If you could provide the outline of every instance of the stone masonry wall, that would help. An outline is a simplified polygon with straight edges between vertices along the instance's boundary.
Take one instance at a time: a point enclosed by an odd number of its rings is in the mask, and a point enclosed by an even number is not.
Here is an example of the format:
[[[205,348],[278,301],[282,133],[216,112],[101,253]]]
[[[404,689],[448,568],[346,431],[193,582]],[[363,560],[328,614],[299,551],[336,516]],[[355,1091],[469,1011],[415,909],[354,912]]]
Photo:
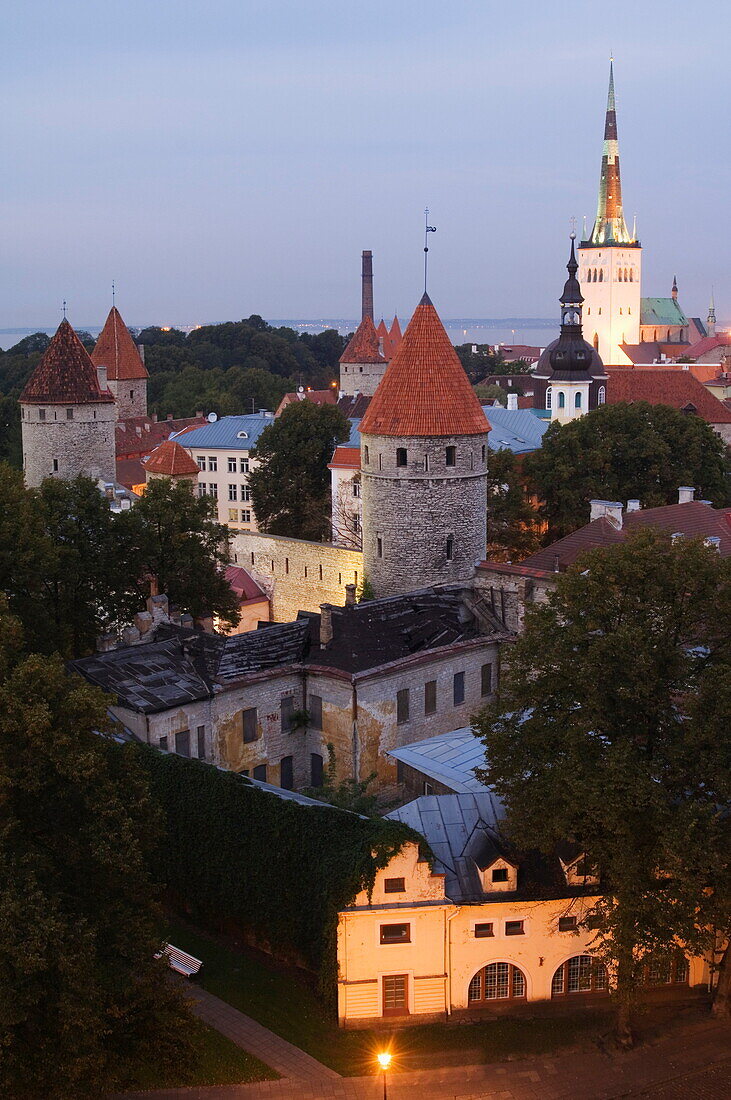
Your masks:
[[[477,562],[484,559],[486,550],[487,482],[487,434],[472,436],[425,438],[405,438],[364,435],[361,444],[364,570],[376,596],[387,596],[407,592],[417,587],[470,580]],[[448,446],[456,449],[455,466],[446,466],[446,453]],[[406,466],[397,466],[398,449],[406,450]],[[447,541],[452,538],[452,560],[447,557]]]
[[[54,405],[39,406],[27,404],[21,407],[22,444],[25,481],[28,487],[37,487],[45,477],[73,478],[80,474],[111,482],[115,480],[116,472],[114,427],[115,423],[115,406],[111,402],[91,405],[58,406]],[[72,419],[67,419],[67,408],[73,412]],[[45,421],[40,418],[41,409],[45,412]]]
[[[363,576],[363,556],[360,551],[336,546],[256,532],[238,531],[232,534],[231,544],[235,563],[247,569],[270,597],[272,622],[286,622],[295,620],[299,610],[319,612],[321,602],[342,606],[345,602],[345,584],[360,584]]]
[[[108,380],[107,385],[115,398],[117,419],[123,419],[147,415],[147,378],[115,381]]]
[[[371,364],[340,364],[340,394],[351,396],[359,393],[368,396],[374,396],[377,387],[384,375],[387,367],[387,362]]]

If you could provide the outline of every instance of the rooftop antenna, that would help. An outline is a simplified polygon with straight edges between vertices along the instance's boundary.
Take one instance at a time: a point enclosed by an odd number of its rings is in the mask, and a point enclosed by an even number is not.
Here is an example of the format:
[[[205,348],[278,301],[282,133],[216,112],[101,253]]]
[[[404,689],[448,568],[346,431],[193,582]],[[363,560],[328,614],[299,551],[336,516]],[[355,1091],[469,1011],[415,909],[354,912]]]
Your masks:
[[[429,223],[429,209],[425,207],[425,228],[424,261],[424,292],[427,292],[428,253],[428,234],[431,232],[436,232],[436,227],[430,226]]]
[[[587,239],[587,217],[585,214],[583,217],[583,240],[586,241]]]
[[[67,303],[65,299],[64,299],[62,303],[63,319],[66,320],[67,314]]]

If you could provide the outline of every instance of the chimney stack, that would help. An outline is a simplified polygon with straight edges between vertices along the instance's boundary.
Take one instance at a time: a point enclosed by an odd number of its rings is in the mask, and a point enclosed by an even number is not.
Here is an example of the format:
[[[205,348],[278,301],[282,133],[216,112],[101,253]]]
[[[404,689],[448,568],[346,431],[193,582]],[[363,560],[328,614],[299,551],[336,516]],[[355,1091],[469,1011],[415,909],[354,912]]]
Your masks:
[[[330,604],[324,603],[320,605],[320,644],[321,648],[325,648],[333,638],[332,607]]]
[[[507,410],[512,411],[518,410],[518,395],[514,393],[508,393],[507,396]]]
[[[351,583],[345,586],[345,607],[354,607],[356,603],[356,585]]]
[[[373,321],[374,320],[373,297],[372,251],[365,249],[362,253],[362,320],[367,316]]]
[[[694,487],[684,486],[678,487],[678,503],[681,504],[693,502],[695,491]]]
[[[623,517],[623,507],[621,502],[616,502],[601,500],[590,500],[590,506],[591,510],[590,515],[590,522],[595,520],[604,516],[608,517],[620,531],[622,529]]]
[[[98,382],[100,390],[104,391],[108,390],[107,366],[100,364],[96,366]]]
[[[640,500],[636,499],[628,499],[626,509],[627,513],[636,512],[641,510],[641,504]]]

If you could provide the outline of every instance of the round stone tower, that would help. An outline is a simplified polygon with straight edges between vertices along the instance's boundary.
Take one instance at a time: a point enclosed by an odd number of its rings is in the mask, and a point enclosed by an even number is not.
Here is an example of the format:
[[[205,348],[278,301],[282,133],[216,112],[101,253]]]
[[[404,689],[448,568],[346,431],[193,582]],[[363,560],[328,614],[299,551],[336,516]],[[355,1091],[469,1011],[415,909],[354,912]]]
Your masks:
[[[487,440],[489,425],[452,344],[426,293],[417,307],[401,343],[360,423],[364,574],[377,596],[393,595],[436,584],[466,581],[473,576],[475,564],[486,556]]]
[[[30,487],[38,486],[45,477],[73,478],[80,474],[109,482],[115,482],[115,404],[113,395],[107,388],[103,369],[100,378],[89,356],[68,321],[64,319],[20,396],[23,459],[26,484]]]

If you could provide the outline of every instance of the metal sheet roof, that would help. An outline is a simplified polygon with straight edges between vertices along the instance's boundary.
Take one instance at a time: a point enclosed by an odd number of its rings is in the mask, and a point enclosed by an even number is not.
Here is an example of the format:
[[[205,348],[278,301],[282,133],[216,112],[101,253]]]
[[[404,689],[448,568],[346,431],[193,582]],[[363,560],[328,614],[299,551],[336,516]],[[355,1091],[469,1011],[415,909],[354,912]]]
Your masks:
[[[550,423],[540,419],[529,409],[507,409],[500,406],[484,406],[483,408],[491,427],[488,437],[488,446],[493,451],[507,449],[516,454],[528,453],[541,447],[543,436]]]
[[[171,436],[187,449],[203,448],[208,449],[249,450],[254,447],[264,429],[274,423],[274,413],[222,417],[213,423]]]
[[[458,793],[476,792],[485,793],[485,787],[474,775],[474,768],[484,764],[485,751],[483,743],[474,736],[469,726],[390,750],[387,754]]]
[[[688,320],[675,299],[669,298],[641,297],[641,317],[640,324],[645,325],[668,325],[675,326],[680,325],[684,326],[688,324]]]

